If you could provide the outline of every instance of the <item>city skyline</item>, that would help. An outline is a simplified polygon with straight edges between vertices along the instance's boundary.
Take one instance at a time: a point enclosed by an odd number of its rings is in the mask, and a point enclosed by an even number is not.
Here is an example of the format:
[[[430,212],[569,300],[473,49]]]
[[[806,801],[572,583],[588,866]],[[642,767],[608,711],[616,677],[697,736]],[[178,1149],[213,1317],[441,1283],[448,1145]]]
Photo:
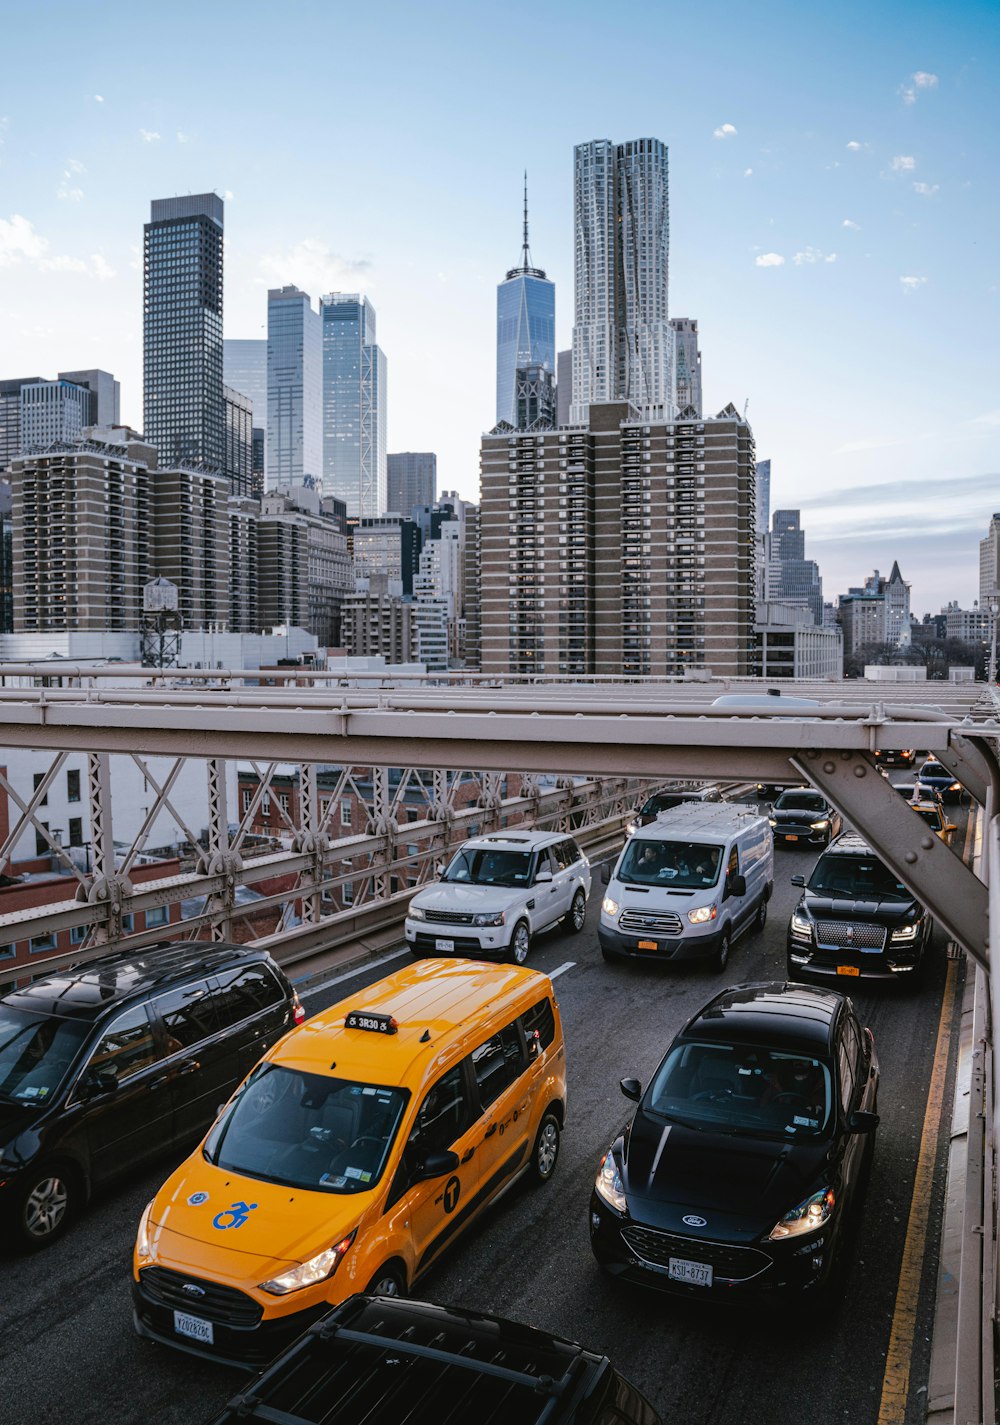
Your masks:
[[[237,79],[257,51],[266,11],[251,2],[234,31],[225,13],[198,13],[208,45],[219,42],[231,66],[209,84],[171,64],[176,40],[151,32],[152,21],[113,2],[95,13],[81,56],[51,53],[53,100],[40,112],[28,73],[10,74],[0,112],[0,374],[102,367],[122,381],[122,419],[141,425],[141,229],[154,197],[216,190],[226,203],[226,337],[262,337],[268,288],[294,283],[306,291],[363,290],[379,309],[380,340],[394,361],[388,448],[437,450],[441,485],[476,498],[478,437],[492,424],[495,400],[495,284],[510,262],[511,226],[527,164],[532,182],[532,246],[560,290],[556,349],[568,348],[571,329],[573,147],[597,138],[658,137],[671,152],[671,309],[699,321],[706,415],[747,400],[759,454],[772,459],[772,506],[800,506],[829,598],[895,558],[912,574],[917,612],[977,597],[976,551],[997,500],[996,257],[985,236],[995,225],[997,12],[980,3],[946,15],[927,5],[846,6],[822,19],[780,3],[764,23],[732,6],[708,6],[694,34],[675,8],[628,4],[612,24],[594,5],[556,6],[541,19],[522,80],[547,86],[545,145],[509,125],[503,57],[489,49],[489,20],[441,5],[429,31],[402,5],[378,34],[378,82],[388,96],[376,115],[358,104],[366,79],[347,78],[335,97],[295,76],[280,113],[263,115]],[[646,41],[624,77],[603,70],[601,86],[578,83],[602,52],[597,42],[639,23]],[[371,20],[302,6],[318,44],[335,28],[339,44],[373,43]],[[43,43],[42,28],[72,14],[66,5],[13,16],[8,35],[23,53]],[[728,41],[722,60],[701,38],[722,25]],[[127,71],[119,59],[125,17],[135,44]],[[311,134],[337,134],[319,167]],[[290,72],[292,56],[271,55],[272,81]],[[671,86],[662,86],[663,55],[670,54]]]

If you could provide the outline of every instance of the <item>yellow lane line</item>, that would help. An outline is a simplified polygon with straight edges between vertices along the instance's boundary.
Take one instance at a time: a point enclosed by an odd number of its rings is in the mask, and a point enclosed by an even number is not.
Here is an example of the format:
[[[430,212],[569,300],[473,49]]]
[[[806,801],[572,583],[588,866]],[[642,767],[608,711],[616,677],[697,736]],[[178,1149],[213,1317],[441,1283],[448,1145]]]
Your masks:
[[[952,1034],[952,1025],[957,979],[957,960],[949,960],[937,1034],[937,1038],[895,1303],[877,1425],[905,1425],[906,1412],[916,1319],[932,1194],[934,1163],[943,1109],[944,1091]]]

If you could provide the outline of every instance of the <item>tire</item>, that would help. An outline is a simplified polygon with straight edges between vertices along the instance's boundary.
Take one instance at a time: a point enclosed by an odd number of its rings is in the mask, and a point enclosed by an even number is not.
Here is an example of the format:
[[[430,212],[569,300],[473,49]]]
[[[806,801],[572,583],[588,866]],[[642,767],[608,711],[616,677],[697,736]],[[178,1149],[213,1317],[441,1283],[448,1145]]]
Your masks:
[[[719,973],[725,972],[729,958],[731,943],[730,931],[727,927],[722,933],[712,962],[713,968]]]
[[[558,1119],[554,1113],[546,1112],[540,1124],[532,1151],[530,1168],[533,1181],[537,1184],[547,1183],[553,1175],[559,1155],[560,1139],[560,1129]]]
[[[34,1170],[20,1191],[16,1213],[15,1230],[20,1244],[30,1250],[38,1250],[57,1240],[66,1231],[78,1205],[78,1190],[75,1178],[62,1167],[43,1164]]]
[[[571,934],[578,934],[584,929],[586,917],[586,897],[581,887],[575,892],[570,909],[563,922]]]
[[[394,1297],[404,1297],[408,1294],[403,1271],[397,1263],[388,1263],[376,1272],[365,1289],[367,1294]]]
[[[527,959],[530,949],[531,940],[529,927],[527,921],[521,920],[514,927],[508,949],[508,958],[512,963],[523,965]]]
[[[767,901],[764,897],[760,903],[754,922],[754,932],[758,934],[763,932],[765,928],[767,920]]]

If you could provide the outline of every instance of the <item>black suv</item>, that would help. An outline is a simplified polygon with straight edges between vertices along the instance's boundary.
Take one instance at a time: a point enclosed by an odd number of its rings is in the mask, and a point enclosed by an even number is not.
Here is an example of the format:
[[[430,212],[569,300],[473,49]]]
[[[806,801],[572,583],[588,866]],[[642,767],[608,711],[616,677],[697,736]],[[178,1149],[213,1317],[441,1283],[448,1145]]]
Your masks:
[[[549,1333],[495,1317],[400,1298],[353,1296],[317,1322],[230,1402],[211,1425],[231,1425],[240,1420],[281,1420],[290,1425],[357,1425],[395,1425],[402,1420],[432,1421],[436,1425],[510,1425],[533,1425],[544,1420],[547,1425],[662,1425],[660,1417],[645,1398],[616,1372],[608,1359]]]
[[[721,788],[714,784],[695,787],[676,787],[652,794],[632,816],[627,825],[627,831],[630,836],[638,829],[651,823],[664,812],[686,802],[711,803],[725,801]]]
[[[787,974],[793,980],[862,978],[889,980],[911,977],[918,971],[932,932],[932,918],[858,834],[844,833],[821,855],[807,883],[803,876],[792,876],[792,884],[805,888],[789,922],[787,944]]]
[[[40,1247],[55,1239],[95,1188],[177,1145],[197,1140],[235,1088],[265,1051],[305,1016],[296,994],[267,953],[238,945],[181,942],[148,950],[118,953],[46,975],[0,998],[0,1218],[21,1246]]]

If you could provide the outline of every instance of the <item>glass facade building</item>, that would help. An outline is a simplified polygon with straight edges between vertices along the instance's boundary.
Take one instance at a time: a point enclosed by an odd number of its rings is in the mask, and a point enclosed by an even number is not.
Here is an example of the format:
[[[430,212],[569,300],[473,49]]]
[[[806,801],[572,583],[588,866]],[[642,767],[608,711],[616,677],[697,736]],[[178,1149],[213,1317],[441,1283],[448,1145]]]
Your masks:
[[[387,455],[387,512],[409,516],[415,507],[432,505],[435,501],[437,477],[436,466],[436,454],[429,452],[404,452]]]
[[[20,396],[20,441],[22,452],[43,449],[55,442],[72,442],[80,439],[84,427],[95,423],[96,403],[93,393],[86,388],[66,381],[58,380],[33,383],[22,386]]]
[[[252,405],[253,427],[266,430],[267,418],[267,339],[235,339],[225,338],[223,345],[223,378],[225,384],[249,398]]]
[[[322,472],[322,353],[320,316],[312,307],[310,296],[291,285],[268,292],[266,488],[305,484],[307,477],[317,482]]]
[[[224,384],[226,452],[225,472],[229,480],[232,495],[249,497],[252,493],[252,404],[248,396]]]
[[[525,177],[522,258],[520,266],[507,272],[505,280],[497,286],[496,421],[518,426],[517,386],[519,369],[543,367],[555,380],[556,368],[555,337],[555,284],[546,277],[545,271],[532,266],[528,238],[527,190]]]
[[[225,461],[225,416],[223,392],[223,200],[213,193],[152,201],[150,222],[144,227],[144,431],[146,439],[158,448],[160,468],[199,462],[221,472]]]
[[[324,493],[344,500],[349,518],[373,518],[385,512],[387,493],[387,366],[385,356],[376,343],[376,316],[370,301],[358,294],[334,293],[321,298],[323,383],[322,416]]]

